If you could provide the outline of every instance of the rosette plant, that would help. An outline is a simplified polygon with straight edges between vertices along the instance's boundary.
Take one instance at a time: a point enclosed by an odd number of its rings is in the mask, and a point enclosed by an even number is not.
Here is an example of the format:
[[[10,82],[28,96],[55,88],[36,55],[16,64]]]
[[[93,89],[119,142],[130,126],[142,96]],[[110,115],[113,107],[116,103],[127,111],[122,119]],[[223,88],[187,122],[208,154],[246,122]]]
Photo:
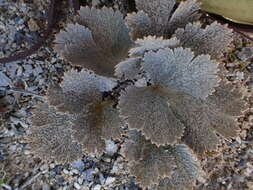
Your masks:
[[[66,28],[56,36],[55,49],[60,55],[74,66],[80,67],[79,71],[73,69],[65,74],[61,83],[49,87],[45,102],[38,105],[33,112],[31,133],[28,137],[33,152],[46,160],[55,160],[59,162],[67,162],[80,158],[84,152],[90,155],[99,156],[103,154],[106,140],[122,138],[124,142],[120,151],[129,163],[129,172],[143,188],[150,187],[157,190],[178,189],[189,189],[199,176],[200,168],[197,157],[204,156],[206,152],[215,150],[221,138],[230,139],[236,136],[239,128],[236,123],[236,117],[245,109],[245,105],[241,98],[240,89],[236,89],[225,79],[220,79],[219,59],[223,52],[227,51],[232,38],[232,31],[225,26],[215,23],[203,27],[199,21],[199,7],[195,0],[188,0],[177,5],[175,0],[136,0],[137,12],[128,14],[125,18],[119,11],[108,8],[97,9],[92,7],[82,7],[76,19],[76,23],[68,24]],[[122,133],[128,136],[123,138]]]

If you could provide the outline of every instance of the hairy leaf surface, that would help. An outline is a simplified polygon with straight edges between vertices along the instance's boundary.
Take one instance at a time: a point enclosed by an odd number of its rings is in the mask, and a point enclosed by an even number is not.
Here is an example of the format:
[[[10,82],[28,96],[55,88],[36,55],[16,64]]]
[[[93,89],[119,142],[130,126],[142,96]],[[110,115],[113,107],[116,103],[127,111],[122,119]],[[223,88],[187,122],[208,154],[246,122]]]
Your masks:
[[[146,13],[147,13],[151,20],[152,29],[156,35],[163,35],[165,27],[171,15],[171,13],[175,5],[175,0],[136,0],[136,6],[138,10],[142,10]]]
[[[27,140],[30,144],[32,151],[38,156],[46,160],[51,160],[49,161],[55,160],[59,162],[69,162],[78,159],[82,154],[82,148],[80,144],[75,142],[72,136],[73,132],[71,128],[73,124],[74,119],[71,115],[65,114],[58,114],[54,108],[49,108],[47,104],[39,104],[35,110],[33,111],[33,115],[31,119],[33,125],[31,129],[31,134],[27,138]]]
[[[178,27],[183,27],[190,22],[196,21],[199,17],[198,10],[199,10],[199,6],[196,0],[189,0],[185,2],[181,2],[179,6],[175,9],[175,0],[136,0],[137,9],[140,10],[136,13],[132,13],[127,16],[127,20],[126,24],[128,25],[131,30],[131,35],[133,39],[142,38],[149,35],[154,35],[159,36],[170,37],[175,31]],[[175,10],[173,14],[172,12]]]
[[[139,38],[143,38],[141,37],[150,35],[151,27],[151,21],[149,17],[146,13],[142,11],[139,11],[136,13],[127,14],[127,17],[125,18],[126,22],[126,24],[131,30],[131,35],[134,40],[138,39]]]
[[[144,53],[153,50],[151,51],[156,51],[160,49],[169,48],[173,48],[177,47],[180,43],[179,42],[176,38],[166,39],[168,40],[163,39],[163,37],[147,36],[148,37],[144,37],[144,39],[138,39],[135,41],[136,47],[133,48],[129,50],[129,55],[132,56],[144,56]]]
[[[111,8],[102,7],[102,9],[90,8],[88,6],[84,7],[81,7],[79,14],[80,15],[77,19],[78,23],[89,28],[92,32],[94,39],[99,45],[100,48],[104,51],[107,56],[111,55],[114,60],[118,62],[127,55],[127,53],[132,43],[131,39],[129,35],[129,30],[124,22],[123,16],[119,11],[115,11]]]
[[[133,57],[135,58],[130,58],[124,61],[119,63],[115,68],[115,75],[119,78],[129,79],[129,80],[138,78],[138,74],[140,73],[141,69],[141,64],[142,58],[140,57]]]
[[[175,157],[175,161],[177,165],[177,166],[176,170],[175,168],[171,177],[167,177],[161,180],[160,180],[159,184],[156,189],[157,190],[188,190],[192,188],[194,180],[196,180],[199,175],[199,172],[200,168],[199,164],[193,156],[192,152],[191,151],[187,146],[182,144],[175,147],[175,148],[171,149],[171,155],[172,153]]]
[[[218,82],[217,76],[215,75],[217,71],[217,64],[211,61],[209,55],[203,55],[195,57],[193,53],[189,49],[185,49],[181,48],[175,48],[174,50],[166,48],[167,49],[161,49],[156,52],[149,52],[145,54],[144,59],[143,68],[147,73],[153,83],[153,84],[176,89],[192,95],[199,98],[205,99],[211,92],[214,86],[216,86]]]
[[[112,91],[112,88],[116,86],[116,81],[112,79],[95,75],[94,73],[86,71],[79,72],[74,70],[70,70],[72,71],[67,72],[64,77],[60,87],[51,87],[48,92],[48,99],[51,105],[56,106],[60,111],[74,113],[78,113],[85,109],[88,105],[93,103],[102,101],[102,92]]]
[[[162,90],[158,87],[134,87],[132,86],[127,88],[125,92],[122,92],[120,97],[119,106],[122,117],[126,119],[130,129],[137,129],[142,131],[146,138],[151,139],[152,142],[158,145],[171,144],[176,142],[178,138],[182,137],[184,127],[181,122],[177,119],[172,111],[168,105],[168,102]]]
[[[187,24],[185,28],[183,30],[183,28],[176,30],[175,35],[180,41],[182,46],[191,48],[197,55],[203,54],[207,54],[211,55],[212,58],[217,59],[217,56],[219,56],[227,50],[232,40],[232,30],[228,29],[226,25],[222,25],[216,22],[215,22],[210,25],[209,25],[204,29],[201,28],[201,24],[199,23],[191,24]]]
[[[93,70],[99,74],[105,74],[109,75],[111,71],[111,67],[114,65],[110,65],[111,61],[109,60],[107,55],[103,53],[101,49],[98,45],[94,40],[91,31],[87,28],[81,25],[77,24],[69,24],[65,29],[65,31],[61,31],[56,37],[55,43],[55,50],[63,57],[74,65],[77,65],[89,69]]]
[[[121,129],[122,123],[118,113],[117,109],[113,108],[113,102],[109,101],[104,101],[104,102],[90,106],[86,111],[81,113],[75,121],[73,126],[74,134],[75,139],[82,144],[84,148],[89,154],[96,155],[100,155],[104,152],[105,148],[105,140],[108,140],[112,138],[121,138]]]
[[[130,58],[116,65],[115,74],[117,76],[120,78],[130,79],[131,80],[140,78],[140,75],[144,73],[142,71],[141,68],[142,62],[142,58],[146,52],[151,51],[156,51],[160,49],[167,48],[174,48],[178,46],[179,42],[176,38],[172,38],[168,40],[163,39],[162,37],[148,36],[143,38],[145,39],[138,39],[135,41],[136,47],[130,49],[129,54]]]
[[[86,7],[82,7],[80,10],[80,14],[77,18],[78,24],[73,25],[73,24],[68,25],[65,31],[60,32],[56,37],[56,43],[55,50],[74,65],[77,65],[85,68],[94,70],[98,74],[109,76],[113,76],[114,67],[116,64],[126,57],[129,49],[132,44],[128,29],[124,22],[122,14],[118,11],[113,11],[112,9],[106,8],[99,9]]]
[[[130,173],[136,177],[138,183],[140,183],[142,187],[146,187],[150,186],[154,184],[158,184],[161,178],[167,177],[171,180],[172,184],[178,183],[177,184],[181,183],[183,185],[183,181],[189,182],[195,179],[198,174],[198,165],[191,152],[188,147],[184,145],[180,145],[161,147],[163,146],[158,147],[147,140],[142,136],[140,132],[134,130],[129,132],[129,139],[127,139],[122,149],[123,154],[129,162],[130,168]],[[181,181],[179,182],[179,176],[182,176]]]
[[[185,130],[184,135],[182,139],[188,145],[195,151],[200,154],[202,154],[207,151],[211,151],[214,150],[219,142],[219,137],[215,134],[217,133],[226,138],[234,137],[237,133],[238,127],[235,122],[233,117],[230,116],[223,113],[217,108],[209,104],[202,100],[181,92],[170,89],[167,92],[168,101],[171,109],[176,116],[185,126]]]
[[[200,15],[199,16],[198,12],[200,9],[199,5],[196,0],[186,0],[188,1],[181,2],[178,7],[173,14],[167,26],[167,30],[166,34],[167,36],[171,36],[175,31],[178,28],[185,27],[187,24],[197,20],[198,19]]]
[[[243,95],[240,90],[242,89],[238,88],[234,88],[234,86],[232,83],[223,81],[221,82],[220,82],[219,86],[215,88],[215,92],[208,96],[207,101],[212,104],[216,105],[222,112],[232,116],[238,116],[242,114],[242,111],[245,111],[247,108],[246,103],[242,98]]]

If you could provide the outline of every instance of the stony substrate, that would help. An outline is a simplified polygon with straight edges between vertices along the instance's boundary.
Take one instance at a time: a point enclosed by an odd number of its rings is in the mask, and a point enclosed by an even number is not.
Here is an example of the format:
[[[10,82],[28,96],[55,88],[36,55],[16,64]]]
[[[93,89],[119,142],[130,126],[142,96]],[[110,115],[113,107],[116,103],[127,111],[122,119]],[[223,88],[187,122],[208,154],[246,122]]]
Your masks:
[[[108,141],[105,154],[99,158],[94,158],[84,155],[82,159],[69,164],[62,165],[58,163],[43,163],[36,155],[32,155],[28,145],[23,142],[22,137],[29,132],[30,125],[28,119],[31,113],[31,108],[40,101],[43,101],[43,97],[49,84],[60,81],[64,72],[70,70],[71,66],[60,59],[55,53],[52,48],[52,38],[37,53],[29,57],[25,60],[0,65],[0,75],[4,80],[0,80],[0,105],[4,104],[7,108],[0,111],[1,118],[0,123],[0,189],[7,190],[21,189],[48,190],[56,189],[63,190],[70,190],[75,189],[86,190],[90,189],[95,190],[101,190],[105,189],[116,190],[135,190],[140,189],[133,178],[128,175],[127,164],[119,153],[121,143],[125,140],[117,141]],[[241,126],[240,135],[231,142],[223,142],[218,151],[220,154],[211,154],[206,158],[202,158],[202,165],[205,175],[201,176],[196,185],[196,189],[203,190],[232,189],[248,190],[253,189],[253,108],[252,106],[253,100],[251,96],[253,84],[253,44],[243,40],[240,36],[235,35],[234,47],[231,48],[231,52],[224,57],[224,64],[227,70],[226,77],[237,85],[244,85],[246,100],[249,104],[249,110],[238,119]],[[39,38],[45,26],[45,19],[47,12],[48,0],[22,0],[18,1],[0,0],[0,57],[5,57],[17,52],[25,50],[36,42]],[[133,10],[133,6],[126,0],[122,1],[96,0],[85,2],[100,7],[104,5],[118,7],[125,13],[130,10]],[[3,90],[10,86],[12,90]],[[64,13],[68,14],[67,8]],[[21,94],[20,91],[26,91]]]

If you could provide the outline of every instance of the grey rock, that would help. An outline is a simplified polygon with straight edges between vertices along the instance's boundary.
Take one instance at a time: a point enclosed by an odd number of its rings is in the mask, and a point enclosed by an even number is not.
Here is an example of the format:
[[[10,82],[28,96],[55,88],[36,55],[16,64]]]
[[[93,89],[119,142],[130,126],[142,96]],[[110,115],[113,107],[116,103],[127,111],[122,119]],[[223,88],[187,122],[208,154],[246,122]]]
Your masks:
[[[44,183],[42,187],[42,190],[51,190],[50,186],[48,184]]]
[[[63,166],[59,165],[58,165],[54,167],[53,170],[56,174],[60,174],[63,168]]]
[[[101,190],[102,186],[99,184],[98,184],[92,189],[95,190]]]
[[[118,148],[118,146],[114,143],[115,142],[111,140],[107,140],[106,143],[106,153],[111,156],[112,156],[117,152]]]
[[[14,79],[15,76],[16,78],[16,73],[19,67],[19,65],[17,63],[13,62],[9,63],[7,63],[5,64],[6,70],[10,76],[10,78]]]
[[[85,166],[84,162],[81,160],[76,160],[78,161],[74,161],[72,164],[72,166],[75,170],[76,169],[80,172],[82,172],[84,170]]]
[[[5,87],[11,84],[11,79],[10,79],[2,72],[0,72],[0,86],[4,87],[3,86]]]
[[[10,4],[8,1],[4,0],[0,0],[0,6],[9,6]]]
[[[82,188],[81,187],[78,183],[75,182],[74,184],[74,188],[78,190]]]
[[[117,179],[114,177],[108,177],[105,182],[105,185],[110,185]]]
[[[65,179],[61,176],[56,176],[56,183],[59,185],[63,185],[65,183]]]
[[[106,179],[104,177],[102,173],[99,173],[99,180],[101,184],[104,184]]]
[[[77,180],[80,185],[84,184],[83,183],[83,181],[84,179],[80,177],[79,176],[78,180]]]
[[[88,182],[93,181],[94,177],[94,174],[95,172],[93,168],[91,168],[86,170],[85,170],[83,174],[85,182],[86,181],[90,181]]]
[[[238,52],[237,53],[237,57],[243,61],[247,61],[252,58],[253,58],[253,47],[244,47],[246,48],[242,48],[242,50]]]

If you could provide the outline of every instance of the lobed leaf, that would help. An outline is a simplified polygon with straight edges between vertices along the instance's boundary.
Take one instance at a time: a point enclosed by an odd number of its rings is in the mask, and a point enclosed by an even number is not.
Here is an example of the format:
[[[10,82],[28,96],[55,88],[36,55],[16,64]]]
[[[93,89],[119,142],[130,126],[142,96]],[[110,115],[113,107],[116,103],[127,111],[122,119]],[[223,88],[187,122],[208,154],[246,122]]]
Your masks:
[[[126,89],[126,92],[123,92],[120,98],[119,105],[121,116],[126,119],[130,129],[134,129],[141,130],[145,137],[158,145],[170,144],[176,142],[179,137],[196,152],[201,155],[208,151],[215,150],[218,144],[220,139],[217,135],[218,134],[228,139],[237,135],[238,128],[233,117],[224,113],[214,105],[177,90],[149,86],[151,87],[143,87],[139,88],[135,87],[130,87]]]
[[[111,61],[109,60],[107,55],[103,53],[98,45],[94,40],[91,31],[87,28],[81,25],[77,24],[69,24],[65,29],[65,31],[61,31],[60,33],[56,35],[55,45],[55,49],[59,54],[73,65],[81,66],[82,67],[93,70],[99,74],[104,74],[109,75],[111,71],[111,67],[114,65],[110,65]]]
[[[166,29],[166,34],[167,36],[171,36],[175,31],[176,29],[184,27],[189,23],[190,23],[197,20],[200,16],[198,13],[200,9],[199,5],[197,2],[197,0],[186,0],[188,1],[181,2],[178,7],[173,14],[170,19]]]
[[[55,106],[59,111],[73,113],[79,113],[83,111],[88,105],[102,101],[102,93],[105,92],[110,91],[117,85],[116,81],[110,78],[95,75],[94,73],[86,71],[79,72],[74,70],[70,70],[72,71],[67,72],[64,77],[60,87],[56,86],[49,88],[47,97],[51,105]]]
[[[205,99],[211,92],[214,86],[216,86],[218,82],[217,76],[215,75],[217,71],[217,64],[211,61],[209,55],[203,55],[195,57],[193,53],[188,49],[184,49],[181,47],[173,50],[168,48],[164,49],[161,49],[156,52],[147,52],[144,56],[143,70],[147,73],[154,85],[159,85],[163,87],[173,88],[195,96],[195,97]]]
[[[166,26],[171,15],[171,13],[175,5],[175,0],[136,0],[136,6],[138,10],[143,10],[149,17],[151,21],[151,27],[150,29],[154,31],[153,35],[154,34],[161,36],[164,34],[164,30]]]
[[[129,55],[132,56],[144,56],[144,52],[145,53],[152,50],[152,51],[156,51],[160,49],[169,48],[173,48],[177,47],[180,43],[176,38],[166,39],[168,40],[163,39],[163,37],[147,36],[142,39],[138,39],[135,41],[136,47],[133,48],[129,50]]]
[[[123,16],[119,11],[115,11],[111,8],[103,7],[102,9],[90,8],[88,6],[84,7],[81,7],[77,21],[80,24],[89,28],[92,32],[94,39],[99,45],[100,48],[104,51],[106,55],[110,56],[115,61],[114,65],[127,56],[127,53],[132,43],[131,39],[129,35],[129,30],[124,22]]]
[[[104,101],[104,102],[92,105],[86,111],[81,113],[75,121],[73,126],[74,134],[75,139],[83,145],[86,152],[96,156],[100,155],[104,152],[105,148],[105,140],[109,140],[111,138],[120,138],[122,133],[121,129],[122,123],[118,113],[117,109],[113,108],[113,102],[109,101]]]
[[[132,39],[136,40],[136,39],[144,37],[142,36],[146,36],[150,35],[151,27],[151,21],[148,15],[142,11],[138,11],[136,14],[135,12],[133,13],[127,14],[126,19],[125,17],[126,23],[126,25],[130,28],[131,32],[131,35]]]
[[[115,66],[115,76],[119,77],[117,78],[122,78],[132,80],[138,78],[138,74],[140,73],[141,65],[142,58],[140,57],[136,57],[132,58],[128,58],[127,60],[121,62]]]
[[[176,159],[175,160],[177,164],[177,168],[175,169],[174,170],[172,175],[161,180],[160,180],[159,184],[156,189],[157,190],[188,190],[192,188],[193,184],[194,181],[198,178],[199,174],[200,167],[199,164],[194,157],[190,149],[185,145],[181,144],[182,145],[178,145],[172,149],[171,150],[171,154],[173,154],[174,155]]]
[[[225,82],[224,80],[220,82],[219,86],[215,88],[215,90],[212,94],[208,96],[207,101],[211,104],[213,104],[218,107],[221,112],[225,113],[232,116],[238,116],[242,114],[242,111],[246,110],[247,108],[246,102],[242,99],[243,95],[239,88],[234,88],[234,86],[232,83],[228,82]]]
[[[183,184],[186,180],[189,184],[190,181],[195,179],[198,174],[198,165],[196,161],[192,158],[193,156],[190,150],[184,145],[179,145],[162,147],[158,147],[147,140],[142,136],[140,132],[134,130],[129,132],[129,137],[123,146],[122,151],[123,154],[129,162],[130,168],[130,174],[136,176],[137,182],[141,184],[142,187],[148,187],[154,184],[158,184],[161,178],[172,179],[171,184]],[[181,182],[179,179],[182,175]],[[162,182],[160,186],[163,186]]]
[[[131,48],[129,52],[130,58],[124,61],[119,63],[115,68],[115,75],[120,78],[129,79],[131,80],[140,78],[143,73],[141,70],[142,60],[142,58],[146,52],[151,51],[157,51],[157,50],[169,47],[170,48],[174,48],[178,46],[179,42],[176,38],[172,38],[168,40],[164,40],[162,37],[148,36],[143,38],[145,39],[137,39],[135,43],[137,47]]]
[[[200,8],[198,3],[194,0],[190,0],[183,2],[176,8],[176,0],[154,0],[156,1],[150,0],[136,0],[136,6],[139,11],[136,13],[132,13],[127,16],[126,20],[127,20],[126,24],[128,25],[131,30],[131,35],[133,39],[142,38],[149,35],[155,35],[159,36],[170,37],[175,31],[178,27],[183,27],[190,22],[196,21],[199,17],[198,11]],[[176,11],[173,13],[174,9]]]
[[[33,115],[31,119],[33,125],[31,129],[31,134],[27,136],[27,140],[29,143],[33,152],[38,156],[46,160],[51,160],[49,161],[55,160],[59,162],[63,162],[63,163],[72,161],[77,159],[82,156],[82,148],[80,144],[74,141],[72,137],[73,132],[71,128],[73,124],[74,119],[71,115],[65,114],[61,114],[57,113],[55,109],[50,107],[45,103],[43,104],[39,104],[35,110],[33,111]]]
[[[185,131],[182,140],[196,152],[202,154],[207,151],[211,151],[214,150],[219,142],[219,137],[218,139],[217,133],[226,138],[230,138],[236,136],[238,128],[235,122],[233,117],[230,116],[223,113],[217,108],[200,99],[194,97],[179,91],[169,89],[167,92],[167,96],[170,108],[176,116],[178,120],[182,122],[185,127]]]
[[[187,24],[185,28],[183,30],[183,28],[176,30],[175,35],[180,41],[182,46],[191,48],[197,55],[203,54],[207,54],[211,55],[212,58],[217,59],[217,56],[221,56],[228,48],[233,38],[232,37],[232,30],[228,29],[226,25],[222,25],[216,22],[215,22],[210,25],[209,25],[204,29],[201,28],[201,24],[199,23],[191,24]]]
[[[129,125],[129,129],[136,129],[141,130],[145,137],[149,139],[154,143],[158,145],[173,144],[182,136],[184,127],[182,123],[178,120],[170,108],[168,102],[164,93],[159,87],[142,87],[138,88],[132,86],[127,88],[125,92],[122,92],[120,97],[119,104],[120,111],[121,115],[126,121]]]
[[[114,70],[114,66],[120,61],[126,57],[129,49],[132,44],[131,39],[129,35],[129,31],[124,22],[122,14],[118,11],[113,11],[112,9],[106,8],[99,9],[86,7],[82,7],[78,16],[77,19],[78,24],[69,24],[66,29],[66,31],[61,31],[56,37],[56,44],[55,48],[57,52],[61,54],[64,58],[71,62],[73,65],[77,65],[85,68],[94,70],[98,74],[112,76]]]

